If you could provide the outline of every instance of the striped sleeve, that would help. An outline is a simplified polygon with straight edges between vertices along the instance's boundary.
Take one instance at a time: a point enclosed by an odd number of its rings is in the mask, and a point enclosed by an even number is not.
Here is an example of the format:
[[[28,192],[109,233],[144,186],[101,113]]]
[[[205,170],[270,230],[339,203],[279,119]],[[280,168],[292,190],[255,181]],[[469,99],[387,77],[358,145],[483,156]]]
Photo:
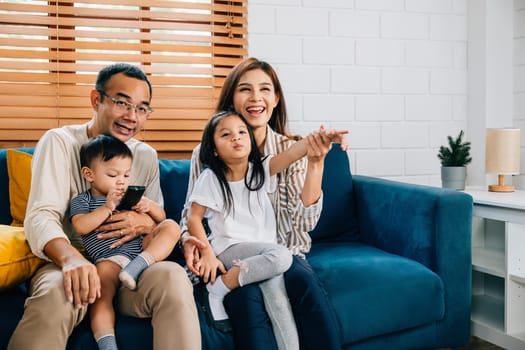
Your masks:
[[[81,214],[86,214],[90,212],[89,207],[89,197],[88,192],[83,192],[72,199],[70,205],[70,217],[69,215],[70,220],[74,215]]]

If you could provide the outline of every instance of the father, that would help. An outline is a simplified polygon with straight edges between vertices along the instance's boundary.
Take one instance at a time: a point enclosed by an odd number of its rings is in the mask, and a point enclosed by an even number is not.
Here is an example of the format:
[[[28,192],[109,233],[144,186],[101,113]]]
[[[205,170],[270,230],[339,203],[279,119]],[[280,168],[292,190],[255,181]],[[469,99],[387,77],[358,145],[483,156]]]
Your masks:
[[[95,266],[86,259],[78,249],[82,246],[79,237],[72,231],[68,210],[71,198],[87,189],[88,185],[81,175],[79,156],[80,147],[90,138],[103,133],[110,134],[126,143],[134,155],[130,183],[146,185],[146,197],[162,204],[157,156],[156,150],[132,137],[143,128],[149,115],[153,111],[150,105],[152,90],[150,82],[142,70],[132,65],[117,63],[104,68],[99,72],[95,87],[89,95],[94,114],[87,124],[67,126],[50,130],[39,141],[34,152],[32,168],[32,180],[26,217],[24,225],[27,238],[33,252],[47,261],[36,273],[30,284],[30,296],[26,301],[24,314],[10,340],[8,350],[29,349],[65,349],[68,338],[74,328],[86,315],[87,307],[101,295],[101,285]],[[173,262],[164,261],[154,264],[143,273],[135,291],[121,287],[117,294],[117,310],[123,314],[141,318],[152,317],[155,349],[201,349],[199,322],[190,283],[183,268]],[[148,215],[130,211],[123,211],[110,216],[98,230],[110,230],[99,238],[121,237],[119,244],[129,241],[141,234],[149,234],[156,223]]]

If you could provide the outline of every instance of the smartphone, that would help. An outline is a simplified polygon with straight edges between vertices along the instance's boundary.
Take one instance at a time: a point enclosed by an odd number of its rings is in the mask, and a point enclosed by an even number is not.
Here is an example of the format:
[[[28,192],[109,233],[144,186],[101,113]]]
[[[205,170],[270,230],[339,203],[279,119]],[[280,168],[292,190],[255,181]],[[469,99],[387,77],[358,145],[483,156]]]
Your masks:
[[[145,190],[145,186],[135,185],[129,185],[122,199],[116,209],[117,210],[131,210],[131,208],[139,202]]]

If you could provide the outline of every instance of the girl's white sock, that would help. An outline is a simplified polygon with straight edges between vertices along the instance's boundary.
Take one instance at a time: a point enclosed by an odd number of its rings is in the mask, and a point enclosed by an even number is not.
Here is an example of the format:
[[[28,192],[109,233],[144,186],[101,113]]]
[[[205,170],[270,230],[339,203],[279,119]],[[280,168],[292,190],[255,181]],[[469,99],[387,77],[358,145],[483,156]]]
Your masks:
[[[223,302],[224,298],[231,290],[224,284],[222,280],[222,276],[220,276],[216,279],[214,284],[208,283],[206,287],[208,291],[208,297],[209,301],[210,309],[213,319],[217,321],[224,320],[229,318],[224,307]]]

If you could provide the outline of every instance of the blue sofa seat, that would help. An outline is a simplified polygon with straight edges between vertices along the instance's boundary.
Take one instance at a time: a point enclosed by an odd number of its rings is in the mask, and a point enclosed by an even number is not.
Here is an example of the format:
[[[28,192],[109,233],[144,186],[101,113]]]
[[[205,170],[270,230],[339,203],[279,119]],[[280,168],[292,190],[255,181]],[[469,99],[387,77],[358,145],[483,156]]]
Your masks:
[[[340,306],[335,310],[342,329],[344,343],[351,343],[380,334],[386,334],[412,328],[419,325],[439,321],[444,315],[444,286],[438,275],[417,262],[376,248],[362,243],[323,243],[314,246],[308,258],[323,283],[334,305]],[[368,300],[356,305],[355,300]]]
[[[394,350],[456,348],[466,344],[470,337],[471,251],[470,245],[472,198],[463,192],[409,184],[363,176],[351,176],[347,154],[335,146],[326,158],[323,182],[324,210],[317,226],[311,233],[313,244],[308,259],[324,285],[337,316],[344,349],[385,349]],[[160,159],[159,163],[162,187],[167,215],[178,221],[184,203],[189,173],[190,160],[174,160]],[[27,284],[22,284],[10,290],[0,292],[0,349],[5,347],[12,332],[23,312],[23,303],[27,293]],[[121,349],[150,349],[152,342],[151,319],[140,319],[118,315],[116,323],[117,341]],[[208,324],[201,307],[197,302],[202,337],[203,349],[234,349],[231,333],[222,333]],[[6,150],[0,150],[0,224],[10,224]],[[83,350],[96,348],[89,326],[88,320],[84,320],[74,331],[68,342],[68,349]],[[174,251],[170,259],[184,264],[179,251]]]

